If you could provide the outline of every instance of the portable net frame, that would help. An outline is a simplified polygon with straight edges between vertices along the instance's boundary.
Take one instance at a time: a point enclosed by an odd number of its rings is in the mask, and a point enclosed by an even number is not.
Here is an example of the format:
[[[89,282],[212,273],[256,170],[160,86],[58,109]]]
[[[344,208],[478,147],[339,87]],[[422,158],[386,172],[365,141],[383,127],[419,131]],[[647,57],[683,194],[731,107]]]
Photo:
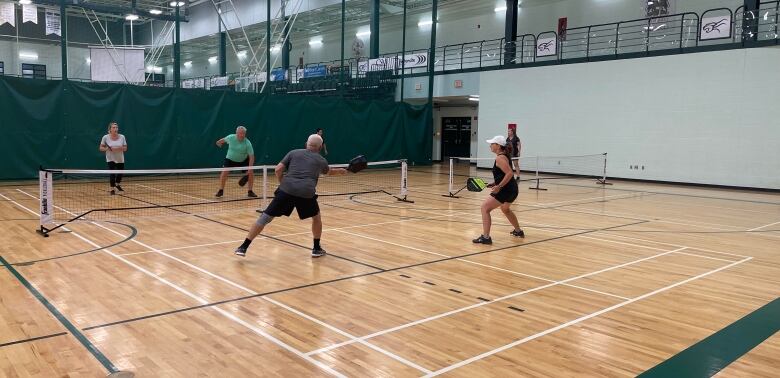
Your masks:
[[[40,225],[39,232],[45,236],[57,229],[75,221],[100,221],[148,217],[196,215],[229,211],[263,208],[269,203],[279,185],[275,172],[275,164],[249,167],[190,169],[118,170],[41,169],[39,173]],[[391,196],[407,203],[408,183],[407,164],[404,159],[369,163],[366,169],[356,174],[320,176],[317,187],[317,196],[325,201],[343,200],[345,196]],[[120,186],[124,191],[115,190],[115,194],[110,194],[109,175],[122,175]],[[228,172],[228,178],[222,197],[215,197],[219,187],[219,177],[222,171]],[[250,170],[253,175],[253,183],[246,182],[244,186],[240,186],[241,177],[247,176]],[[346,168],[348,164],[337,164],[330,168]],[[248,192],[251,188],[258,197],[249,197]]]
[[[541,186],[544,181],[579,178],[594,179],[599,185],[612,185],[607,180],[607,153],[569,156],[544,156],[516,157],[511,159],[513,163],[512,170],[516,170],[514,163],[518,161],[521,172],[521,182],[528,181],[533,185],[528,189],[539,190],[548,190]],[[496,158],[478,158],[450,157],[449,162],[449,170],[448,193],[443,196],[454,197],[466,187],[460,184],[470,177],[481,178],[489,183],[493,182],[492,171],[484,169],[478,169],[474,166],[480,161],[491,162]],[[530,177],[523,178],[524,173]]]

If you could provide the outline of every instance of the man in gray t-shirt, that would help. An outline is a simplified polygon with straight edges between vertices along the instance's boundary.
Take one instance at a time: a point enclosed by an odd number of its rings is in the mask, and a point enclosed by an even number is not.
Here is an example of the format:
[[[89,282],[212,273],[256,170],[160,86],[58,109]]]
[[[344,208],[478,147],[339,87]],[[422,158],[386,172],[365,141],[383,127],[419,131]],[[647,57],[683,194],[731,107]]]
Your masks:
[[[239,256],[245,256],[248,247],[254,239],[274,217],[291,215],[293,208],[297,210],[300,219],[312,218],[312,230],[314,245],[312,251],[312,257],[320,257],[327,253],[320,247],[320,239],[322,231],[322,222],[316,194],[316,185],[321,174],[336,175],[346,174],[346,170],[342,168],[330,168],[326,159],[319,154],[323,144],[322,138],[318,135],[312,133],[307,140],[306,149],[301,149],[290,151],[275,168],[275,174],[280,184],[274,194],[274,198],[258,219],[251,227],[244,243],[235,250],[235,254]]]

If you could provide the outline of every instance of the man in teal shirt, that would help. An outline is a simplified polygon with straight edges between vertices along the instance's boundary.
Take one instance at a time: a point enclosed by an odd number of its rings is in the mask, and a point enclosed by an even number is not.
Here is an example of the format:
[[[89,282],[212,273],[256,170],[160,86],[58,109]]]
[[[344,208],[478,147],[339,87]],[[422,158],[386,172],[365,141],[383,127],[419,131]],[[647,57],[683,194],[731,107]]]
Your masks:
[[[226,157],[223,164],[224,168],[241,167],[249,167],[253,166],[255,161],[254,152],[251,142],[246,137],[247,129],[243,126],[238,126],[235,134],[231,134],[217,141],[216,145],[221,148],[224,144],[228,143],[228,149]],[[253,170],[248,169],[245,175],[239,181],[240,186],[248,185],[247,197],[258,197],[252,190],[254,176]],[[224,194],[224,188],[229,172],[228,170],[222,170],[220,177],[220,187],[215,197],[222,197]]]

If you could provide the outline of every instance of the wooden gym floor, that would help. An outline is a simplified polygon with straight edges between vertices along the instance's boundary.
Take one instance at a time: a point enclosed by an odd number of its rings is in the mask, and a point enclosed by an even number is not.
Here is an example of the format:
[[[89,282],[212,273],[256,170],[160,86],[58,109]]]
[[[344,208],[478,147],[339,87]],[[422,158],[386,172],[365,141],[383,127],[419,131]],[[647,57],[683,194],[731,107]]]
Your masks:
[[[514,207],[527,238],[515,239],[500,211],[494,211],[493,246],[473,245],[470,240],[481,232],[479,205],[487,193],[464,193],[461,198],[446,198],[446,167],[413,167],[409,175],[411,205],[375,194],[330,198],[322,203],[324,225],[323,246],[330,254],[321,259],[310,259],[310,222],[284,218],[269,224],[267,236],[256,240],[244,259],[232,253],[257,215],[254,207],[196,216],[130,218],[116,222],[79,222],[46,238],[37,235],[37,183],[0,184],[0,255],[7,263],[0,273],[0,377],[99,377],[118,370],[134,372],[137,377],[368,376],[414,377],[443,375],[457,377],[558,376],[637,376],[695,345],[703,345],[701,358],[709,358],[705,339],[779,298],[780,282],[780,194],[617,181],[603,188],[588,180],[566,179],[542,183],[549,191],[530,191],[524,183]],[[718,373],[722,377],[777,377],[780,365],[780,334],[771,334]]]

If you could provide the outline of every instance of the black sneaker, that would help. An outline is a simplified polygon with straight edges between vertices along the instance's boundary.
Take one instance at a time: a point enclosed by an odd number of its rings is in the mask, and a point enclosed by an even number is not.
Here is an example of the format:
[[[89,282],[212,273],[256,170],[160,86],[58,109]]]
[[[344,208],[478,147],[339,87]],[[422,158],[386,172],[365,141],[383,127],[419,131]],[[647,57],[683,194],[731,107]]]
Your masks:
[[[490,237],[486,237],[482,235],[481,235],[477,238],[472,240],[474,244],[475,243],[482,244],[486,244],[488,245],[492,244],[492,240]]]
[[[119,192],[123,192],[124,191],[122,187],[118,184],[115,186],[116,188]]]
[[[248,175],[243,175],[238,182],[238,185],[242,187],[245,186],[248,181]]]
[[[259,197],[251,190],[250,189],[247,193],[247,197],[254,198]]]
[[[516,229],[518,230],[514,230],[510,233],[512,236],[524,238],[524,233],[522,229]]]
[[[219,197],[218,198],[222,197],[224,193],[223,189],[220,189],[215,195],[215,197]]]
[[[314,258],[321,257],[327,254],[325,250],[321,248],[319,249],[313,248],[312,251],[311,256]]]
[[[113,189],[110,190],[110,195],[115,195],[116,193],[117,192]]]
[[[237,248],[236,248],[234,253],[238,256],[243,257],[246,255],[247,249],[246,247],[240,246]]]

